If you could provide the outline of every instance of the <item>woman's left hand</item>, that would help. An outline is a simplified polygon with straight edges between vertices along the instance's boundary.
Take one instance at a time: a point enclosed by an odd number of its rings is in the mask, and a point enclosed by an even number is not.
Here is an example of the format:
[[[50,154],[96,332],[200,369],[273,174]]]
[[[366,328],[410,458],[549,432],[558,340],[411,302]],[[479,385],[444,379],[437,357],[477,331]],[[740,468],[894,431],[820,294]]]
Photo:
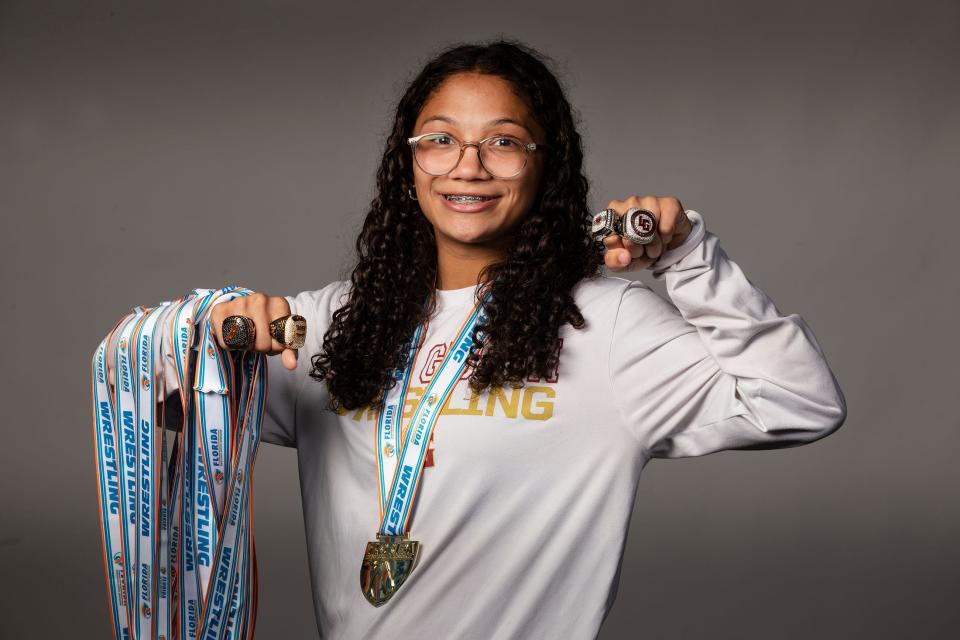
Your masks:
[[[633,195],[624,200],[613,200],[606,206],[617,211],[619,218],[631,207],[646,209],[652,212],[656,220],[656,230],[652,241],[646,245],[636,244],[617,234],[611,234],[602,240],[606,250],[604,257],[605,265],[612,271],[632,271],[646,268],[652,264],[666,251],[680,246],[686,239],[692,230],[693,226],[679,200],[671,196],[639,196]]]

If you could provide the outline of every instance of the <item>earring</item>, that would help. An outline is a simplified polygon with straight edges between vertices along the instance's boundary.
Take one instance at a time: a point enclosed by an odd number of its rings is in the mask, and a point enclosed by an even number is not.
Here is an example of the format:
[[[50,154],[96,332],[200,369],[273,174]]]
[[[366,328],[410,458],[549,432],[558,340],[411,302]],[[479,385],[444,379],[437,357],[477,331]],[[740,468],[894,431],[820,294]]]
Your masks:
[[[413,200],[418,200],[418,199],[414,194],[412,189],[410,188],[408,188],[408,196]]]

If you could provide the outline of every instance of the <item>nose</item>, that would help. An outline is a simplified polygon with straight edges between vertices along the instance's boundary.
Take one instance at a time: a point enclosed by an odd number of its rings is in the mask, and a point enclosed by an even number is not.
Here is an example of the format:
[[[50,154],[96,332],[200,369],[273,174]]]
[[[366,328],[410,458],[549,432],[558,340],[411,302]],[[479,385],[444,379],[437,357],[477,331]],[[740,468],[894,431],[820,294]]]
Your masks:
[[[479,153],[480,151],[478,145],[469,145],[464,148],[462,156],[459,162],[448,175],[450,178],[469,179],[489,179],[493,177],[485,170],[480,161]]]

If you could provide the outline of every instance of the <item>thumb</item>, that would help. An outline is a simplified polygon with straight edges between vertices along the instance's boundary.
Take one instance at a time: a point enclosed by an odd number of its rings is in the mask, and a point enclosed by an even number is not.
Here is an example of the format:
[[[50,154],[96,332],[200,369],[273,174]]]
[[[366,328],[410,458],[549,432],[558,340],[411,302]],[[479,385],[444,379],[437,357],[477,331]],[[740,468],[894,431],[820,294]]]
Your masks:
[[[284,366],[289,370],[294,370],[297,368],[298,354],[297,350],[293,349],[284,349],[281,355],[281,360]]]

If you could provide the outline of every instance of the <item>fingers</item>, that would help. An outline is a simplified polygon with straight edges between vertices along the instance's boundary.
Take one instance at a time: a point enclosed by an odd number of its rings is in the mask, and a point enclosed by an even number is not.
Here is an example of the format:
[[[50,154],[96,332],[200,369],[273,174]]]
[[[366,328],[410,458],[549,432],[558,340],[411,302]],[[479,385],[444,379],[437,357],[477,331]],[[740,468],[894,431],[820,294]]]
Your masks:
[[[211,330],[218,345],[222,349],[227,349],[221,334],[222,322],[228,315],[236,315],[229,312],[230,306],[230,302],[224,303],[213,306],[210,312],[210,318]]]
[[[283,350],[281,357],[282,364],[289,370],[295,370],[297,366],[298,356],[298,350],[288,348]]]
[[[669,240],[665,240],[665,250],[671,250],[681,245],[693,230],[693,225],[686,213],[682,204],[676,198],[672,198],[673,204],[671,207],[673,214],[670,218],[670,224],[671,236]]]
[[[662,243],[659,237],[655,232],[653,241],[647,244],[636,244],[617,234],[612,234],[603,239],[603,243],[607,250],[604,257],[605,264],[611,271],[629,271],[645,268],[653,263],[662,252]],[[606,206],[615,210],[621,219],[629,208],[636,207],[650,210],[654,215],[655,219],[659,222],[657,199],[653,196],[640,197],[632,196],[623,201],[617,200],[612,201]]]
[[[622,201],[614,199],[606,206],[615,210],[621,219],[628,209],[635,207],[650,211],[655,219],[656,228],[652,241],[646,244],[636,244],[617,234],[612,234],[603,239],[603,243],[606,248],[604,259],[607,268],[614,271],[627,271],[645,268],[654,263],[665,251],[673,248],[681,243],[689,231],[686,227],[690,225],[679,200],[671,196],[638,196],[634,195]]]
[[[660,211],[658,227],[658,232],[665,250],[672,249],[682,243],[689,231],[688,227],[690,223],[684,212],[683,206],[677,198],[673,197],[658,198]]]
[[[612,271],[628,271],[645,268],[653,263],[655,259],[648,256],[632,257],[628,248],[619,248],[612,250],[608,250],[604,256],[605,265]]]
[[[276,307],[271,298],[261,293],[255,293],[250,296],[248,312],[243,314],[252,319],[256,327],[253,351],[275,354],[280,352],[285,347],[270,335],[269,324],[272,319],[271,313]]]
[[[269,296],[263,293],[258,292],[247,296],[242,296],[214,305],[210,313],[211,329],[220,348],[229,349],[222,339],[222,324],[227,317],[236,315],[250,318],[254,325],[254,341],[249,350],[270,355],[282,354],[281,359],[286,368],[295,369],[297,365],[297,352],[273,338],[270,333],[270,324],[273,320],[290,315],[291,311],[286,298],[278,296]]]
[[[637,265],[634,261],[643,262],[646,258],[644,251],[644,246],[635,244],[617,234],[612,234],[603,239],[603,243],[606,248],[604,259],[606,266],[613,270],[623,270],[636,267]]]

